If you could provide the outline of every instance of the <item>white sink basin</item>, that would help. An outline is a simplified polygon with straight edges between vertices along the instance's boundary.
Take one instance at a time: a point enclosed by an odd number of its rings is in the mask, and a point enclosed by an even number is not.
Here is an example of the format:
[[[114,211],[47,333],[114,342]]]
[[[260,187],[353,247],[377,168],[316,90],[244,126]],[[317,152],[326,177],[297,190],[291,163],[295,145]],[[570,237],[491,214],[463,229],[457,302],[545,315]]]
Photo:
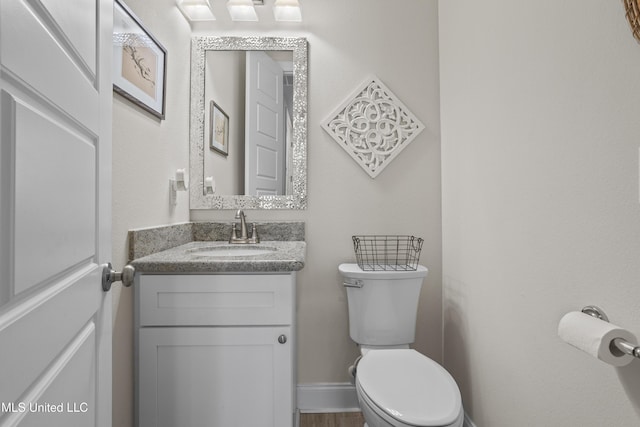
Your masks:
[[[223,246],[212,246],[189,250],[192,255],[200,257],[241,257],[265,255],[272,253],[278,249],[266,246],[252,245],[248,246],[242,245],[225,245]]]

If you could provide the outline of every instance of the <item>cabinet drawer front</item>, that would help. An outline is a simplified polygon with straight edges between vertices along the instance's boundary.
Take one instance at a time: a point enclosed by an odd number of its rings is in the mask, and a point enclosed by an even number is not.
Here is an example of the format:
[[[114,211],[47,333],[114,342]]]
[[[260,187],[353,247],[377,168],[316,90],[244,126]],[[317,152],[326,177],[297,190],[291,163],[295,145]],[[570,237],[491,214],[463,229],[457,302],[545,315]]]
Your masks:
[[[139,283],[140,326],[181,325],[287,325],[292,323],[293,301],[293,275],[141,275]]]

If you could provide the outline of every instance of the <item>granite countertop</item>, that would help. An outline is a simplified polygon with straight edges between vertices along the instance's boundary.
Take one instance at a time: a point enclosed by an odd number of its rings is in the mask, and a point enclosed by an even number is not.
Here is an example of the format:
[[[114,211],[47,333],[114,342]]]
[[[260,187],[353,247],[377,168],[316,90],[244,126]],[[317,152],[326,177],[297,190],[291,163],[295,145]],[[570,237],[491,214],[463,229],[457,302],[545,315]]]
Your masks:
[[[240,248],[246,245],[239,244],[231,245],[225,241],[196,241],[141,257],[130,262],[137,272],[146,273],[205,273],[228,272],[284,272],[299,271],[304,267],[305,259],[306,245],[304,241],[262,241],[258,244],[250,244],[245,246],[250,248],[261,247],[276,249],[265,254],[239,256],[217,257],[199,256],[197,251],[218,246],[232,246]]]

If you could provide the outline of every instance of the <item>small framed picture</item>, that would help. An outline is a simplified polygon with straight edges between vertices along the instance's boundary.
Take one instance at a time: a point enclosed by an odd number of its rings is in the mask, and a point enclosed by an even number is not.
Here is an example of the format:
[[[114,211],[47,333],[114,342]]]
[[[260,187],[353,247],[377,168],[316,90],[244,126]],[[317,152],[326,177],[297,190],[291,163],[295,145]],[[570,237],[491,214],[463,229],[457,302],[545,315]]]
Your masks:
[[[113,83],[114,91],[143,109],[161,119],[165,119],[165,101],[167,53],[165,48],[145,29],[132,11],[120,0],[116,0],[114,4],[113,49]]]
[[[223,154],[228,156],[229,126],[229,117],[214,101],[210,101],[210,121],[209,125],[210,133],[210,148]]]

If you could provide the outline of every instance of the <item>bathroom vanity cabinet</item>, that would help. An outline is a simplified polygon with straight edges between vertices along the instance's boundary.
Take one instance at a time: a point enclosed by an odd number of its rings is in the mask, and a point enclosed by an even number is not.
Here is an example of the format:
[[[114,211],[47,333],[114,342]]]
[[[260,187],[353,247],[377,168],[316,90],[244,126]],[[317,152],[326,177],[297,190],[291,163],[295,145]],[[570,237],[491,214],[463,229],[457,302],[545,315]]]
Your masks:
[[[291,427],[294,419],[295,349],[294,311],[295,272],[253,274],[227,273],[205,274],[136,274],[135,284],[136,302],[135,318],[136,328],[136,368],[137,424],[142,427],[211,426],[238,426]]]

